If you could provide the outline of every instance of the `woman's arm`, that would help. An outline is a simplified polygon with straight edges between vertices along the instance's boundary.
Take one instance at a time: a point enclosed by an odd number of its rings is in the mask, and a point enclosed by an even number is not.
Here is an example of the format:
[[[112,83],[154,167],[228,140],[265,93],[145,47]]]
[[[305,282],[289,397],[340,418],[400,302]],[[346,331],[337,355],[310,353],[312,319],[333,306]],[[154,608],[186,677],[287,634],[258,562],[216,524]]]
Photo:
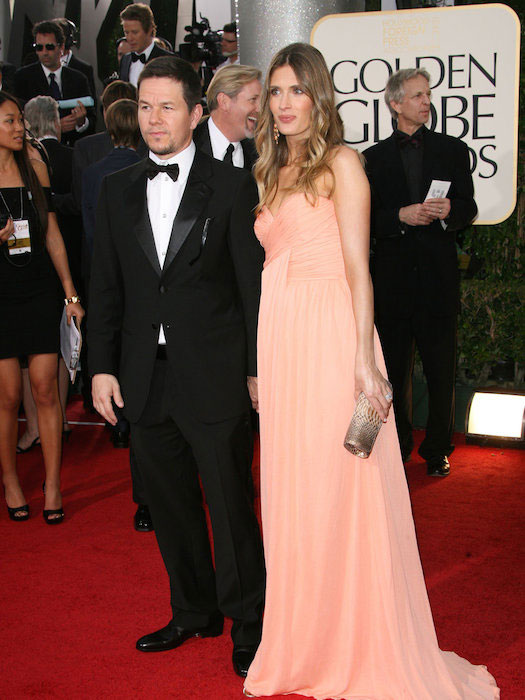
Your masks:
[[[55,213],[49,211],[48,216],[48,223],[46,239],[46,247],[61,283],[63,288],[66,300],[77,295],[71,275],[65,246],[58,225]],[[50,186],[49,178],[47,168],[44,163],[37,161],[33,161],[32,164],[42,186],[46,188]],[[72,316],[75,316],[79,326],[85,312],[79,302],[66,304],[66,312],[69,324]]]
[[[363,391],[381,417],[386,420],[391,403],[385,396],[391,395],[391,388],[376,366],[374,346],[373,291],[369,268],[370,190],[366,175],[356,152],[346,147],[339,147],[332,164],[335,181],[335,188],[332,196],[340,232],[346,274],[351,293],[356,327],[357,345],[355,364],[355,398]]]

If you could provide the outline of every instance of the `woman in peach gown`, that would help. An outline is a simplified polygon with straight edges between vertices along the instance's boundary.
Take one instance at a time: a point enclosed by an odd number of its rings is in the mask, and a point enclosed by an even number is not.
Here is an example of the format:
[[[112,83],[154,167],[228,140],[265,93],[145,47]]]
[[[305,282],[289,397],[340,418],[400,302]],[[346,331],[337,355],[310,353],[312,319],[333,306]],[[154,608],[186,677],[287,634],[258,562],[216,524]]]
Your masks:
[[[414,700],[499,699],[499,691],[488,671],[438,647],[419,557],[406,481],[392,412],[388,417],[391,400],[381,349],[373,324],[372,290],[368,268],[369,242],[369,187],[358,155],[343,144],[342,124],[334,105],[333,87],[321,53],[306,44],[292,44],[276,54],[268,72],[257,136],[260,157],[255,172],[260,192],[260,210],[255,229],[266,253],[259,322],[259,399],[261,430],[261,488],[263,532],[267,570],[267,591],[262,640],[245,682],[244,695],[265,696],[294,693],[319,699]],[[344,450],[343,439],[358,395],[362,390],[385,420],[370,458],[364,461]]]

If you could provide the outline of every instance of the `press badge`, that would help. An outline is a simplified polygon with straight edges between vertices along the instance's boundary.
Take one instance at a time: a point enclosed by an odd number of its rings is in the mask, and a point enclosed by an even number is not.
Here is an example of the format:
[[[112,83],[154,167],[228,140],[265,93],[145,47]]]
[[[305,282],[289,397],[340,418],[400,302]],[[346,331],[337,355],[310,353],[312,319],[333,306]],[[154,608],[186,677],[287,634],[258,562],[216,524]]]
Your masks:
[[[13,220],[14,226],[14,234],[8,240],[9,255],[16,255],[26,253],[31,253],[31,242],[29,230],[29,221],[24,219]]]

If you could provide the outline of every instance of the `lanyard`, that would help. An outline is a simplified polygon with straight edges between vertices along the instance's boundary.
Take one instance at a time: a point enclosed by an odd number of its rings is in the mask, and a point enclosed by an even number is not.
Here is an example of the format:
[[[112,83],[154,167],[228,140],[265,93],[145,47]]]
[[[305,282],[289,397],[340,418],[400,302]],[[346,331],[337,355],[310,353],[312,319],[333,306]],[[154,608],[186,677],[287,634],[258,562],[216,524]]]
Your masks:
[[[5,207],[8,213],[10,218],[14,221],[15,219],[13,215],[6,202],[2,192],[0,191],[0,196]],[[20,187],[20,192],[19,190],[20,198],[20,215],[19,219],[23,219],[23,210],[22,187]]]

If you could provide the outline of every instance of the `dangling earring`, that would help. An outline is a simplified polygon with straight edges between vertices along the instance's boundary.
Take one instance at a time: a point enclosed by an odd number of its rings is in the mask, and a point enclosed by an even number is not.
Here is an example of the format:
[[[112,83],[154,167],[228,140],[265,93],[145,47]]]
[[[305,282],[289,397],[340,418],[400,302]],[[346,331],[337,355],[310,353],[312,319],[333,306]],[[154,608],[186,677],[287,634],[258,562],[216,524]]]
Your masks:
[[[279,141],[280,133],[277,126],[275,122],[274,121],[273,128],[273,138],[276,145],[278,145]]]

